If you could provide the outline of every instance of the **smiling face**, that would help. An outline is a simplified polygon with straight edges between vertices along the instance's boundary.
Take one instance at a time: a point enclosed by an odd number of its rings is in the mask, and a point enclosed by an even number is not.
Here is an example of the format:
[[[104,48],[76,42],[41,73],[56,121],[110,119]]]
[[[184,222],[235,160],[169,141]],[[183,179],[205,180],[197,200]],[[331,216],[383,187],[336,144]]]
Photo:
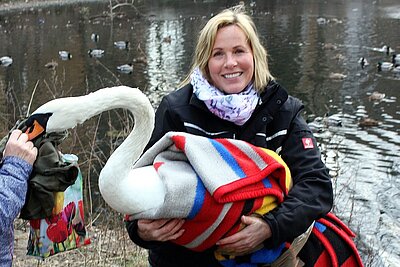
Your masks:
[[[247,41],[245,33],[236,25],[230,25],[219,29],[217,33],[214,45],[208,63],[208,68],[212,84],[220,90],[227,94],[236,94],[241,92],[250,82],[253,78],[254,70],[254,66],[253,53],[250,46]]]

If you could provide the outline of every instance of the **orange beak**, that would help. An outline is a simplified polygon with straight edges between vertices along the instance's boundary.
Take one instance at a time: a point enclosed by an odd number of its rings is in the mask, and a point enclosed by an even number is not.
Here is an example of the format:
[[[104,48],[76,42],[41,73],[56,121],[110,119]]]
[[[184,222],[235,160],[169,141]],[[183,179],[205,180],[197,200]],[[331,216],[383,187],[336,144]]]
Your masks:
[[[45,132],[45,128],[36,120],[34,120],[33,124],[27,128],[25,132],[28,136],[28,139],[31,140],[32,140],[40,135]]]

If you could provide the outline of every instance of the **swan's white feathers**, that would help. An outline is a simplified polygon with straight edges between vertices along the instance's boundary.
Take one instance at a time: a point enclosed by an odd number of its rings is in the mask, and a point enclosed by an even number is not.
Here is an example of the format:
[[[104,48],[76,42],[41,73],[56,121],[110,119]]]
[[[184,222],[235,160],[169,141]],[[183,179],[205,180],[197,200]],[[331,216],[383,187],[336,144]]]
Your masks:
[[[160,182],[160,179],[154,167],[152,166],[144,166],[146,167],[136,168],[131,170],[128,178],[121,181],[120,189],[119,193],[127,197],[122,201],[130,203],[131,207],[136,207],[135,210],[130,209],[123,213],[128,214],[134,214],[141,213],[146,211],[146,214],[151,214],[150,210],[154,210],[154,215],[158,209],[163,205],[165,197],[166,191],[164,184]],[[143,189],[146,189],[146,194],[152,197],[145,199],[141,197],[137,197],[143,194]],[[124,205],[124,203],[119,203],[114,209]]]
[[[108,110],[121,108],[129,110],[134,117],[134,127],[132,131],[124,141],[114,152],[110,157],[100,173],[99,182],[99,189],[104,199],[111,207],[119,212],[126,214],[132,214],[140,212],[147,208],[153,208],[162,202],[165,194],[162,183],[154,171],[140,172],[141,171],[132,172],[131,168],[133,164],[141,155],[145,146],[149,142],[154,125],[154,111],[148,99],[139,89],[122,86],[101,89],[83,96],[61,98],[53,100],[41,106],[31,114],[52,113],[47,123],[46,132],[54,132],[61,131],[72,128],[92,117]],[[153,177],[146,177],[141,175],[153,175]]]

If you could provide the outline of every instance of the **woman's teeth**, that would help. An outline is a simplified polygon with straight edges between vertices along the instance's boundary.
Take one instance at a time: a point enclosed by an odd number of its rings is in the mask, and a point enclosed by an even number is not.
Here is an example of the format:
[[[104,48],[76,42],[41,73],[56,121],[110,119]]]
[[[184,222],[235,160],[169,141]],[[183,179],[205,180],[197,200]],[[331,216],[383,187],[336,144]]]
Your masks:
[[[237,77],[241,75],[241,73],[234,73],[232,74],[228,74],[224,75],[224,78],[230,79],[228,78],[233,78]]]

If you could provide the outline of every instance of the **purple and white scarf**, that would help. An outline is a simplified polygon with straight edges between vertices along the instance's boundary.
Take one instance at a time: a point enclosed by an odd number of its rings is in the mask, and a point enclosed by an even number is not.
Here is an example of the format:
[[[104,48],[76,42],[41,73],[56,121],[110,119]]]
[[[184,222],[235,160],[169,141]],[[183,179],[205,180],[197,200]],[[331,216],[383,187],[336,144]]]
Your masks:
[[[197,97],[205,103],[210,112],[222,119],[230,121],[238,125],[243,125],[251,116],[260,98],[254,88],[253,83],[251,83],[241,92],[237,94],[232,94],[226,95],[220,90],[208,82],[200,72],[199,68],[196,68],[191,75],[191,84],[193,85],[194,93]]]

